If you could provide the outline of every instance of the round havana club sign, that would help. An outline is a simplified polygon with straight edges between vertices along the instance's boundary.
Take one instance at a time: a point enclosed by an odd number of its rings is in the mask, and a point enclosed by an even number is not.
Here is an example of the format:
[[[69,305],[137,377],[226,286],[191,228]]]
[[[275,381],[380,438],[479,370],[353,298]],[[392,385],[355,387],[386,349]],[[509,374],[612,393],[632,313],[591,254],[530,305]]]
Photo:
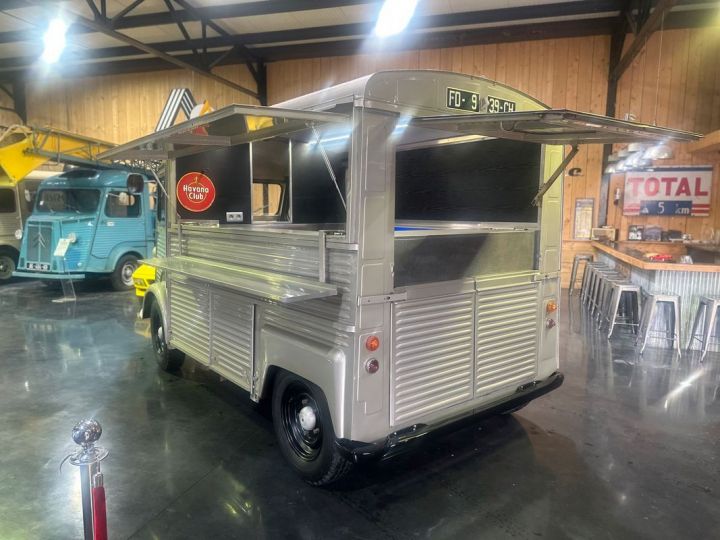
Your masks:
[[[202,212],[210,208],[215,200],[216,192],[215,187],[211,179],[201,172],[191,172],[182,176],[178,182],[176,190],[177,200],[182,207],[193,212]]]

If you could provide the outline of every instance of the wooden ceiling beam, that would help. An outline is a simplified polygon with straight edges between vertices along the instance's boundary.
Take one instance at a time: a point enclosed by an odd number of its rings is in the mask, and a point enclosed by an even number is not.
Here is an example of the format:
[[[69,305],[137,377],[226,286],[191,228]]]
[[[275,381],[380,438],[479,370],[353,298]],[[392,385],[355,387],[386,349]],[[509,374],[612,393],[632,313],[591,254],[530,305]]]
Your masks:
[[[661,25],[672,9],[677,4],[677,0],[659,0],[654,9],[647,18],[645,22],[638,30],[634,40],[626,52],[620,59],[616,66],[614,67],[610,76],[610,81],[618,81],[636,57],[642,50],[650,37]]]

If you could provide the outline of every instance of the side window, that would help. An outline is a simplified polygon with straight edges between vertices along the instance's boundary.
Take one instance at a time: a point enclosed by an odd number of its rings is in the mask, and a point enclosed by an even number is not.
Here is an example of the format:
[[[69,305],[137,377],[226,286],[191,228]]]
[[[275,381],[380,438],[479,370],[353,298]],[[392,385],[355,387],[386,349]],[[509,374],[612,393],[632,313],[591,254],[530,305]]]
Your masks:
[[[15,192],[11,189],[0,189],[0,213],[14,213],[16,210],[16,205]]]
[[[130,218],[139,217],[141,208],[140,195],[131,195],[126,192],[114,191],[110,191],[108,195],[105,208],[105,216],[112,218]]]

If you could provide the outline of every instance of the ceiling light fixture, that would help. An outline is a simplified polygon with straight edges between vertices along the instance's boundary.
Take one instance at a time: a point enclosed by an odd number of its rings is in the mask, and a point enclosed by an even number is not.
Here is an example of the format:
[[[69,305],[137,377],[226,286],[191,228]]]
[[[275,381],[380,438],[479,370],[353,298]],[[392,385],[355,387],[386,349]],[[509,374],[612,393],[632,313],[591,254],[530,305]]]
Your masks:
[[[417,4],[417,0],[385,0],[378,17],[374,32],[378,37],[388,37],[402,32],[408,25],[414,13]]]
[[[50,23],[43,37],[44,49],[40,59],[49,64],[56,63],[59,59],[66,45],[66,36],[67,26],[63,20],[59,18],[55,18]]]

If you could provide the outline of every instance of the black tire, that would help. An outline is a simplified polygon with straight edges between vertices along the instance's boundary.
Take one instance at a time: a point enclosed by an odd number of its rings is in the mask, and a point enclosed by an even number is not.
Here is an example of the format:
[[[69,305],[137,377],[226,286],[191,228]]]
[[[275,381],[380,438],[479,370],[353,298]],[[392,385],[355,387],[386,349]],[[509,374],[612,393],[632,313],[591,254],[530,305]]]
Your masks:
[[[9,249],[0,249],[0,283],[10,280],[14,271],[16,270],[18,259],[17,253]]]
[[[285,371],[277,377],[273,390],[272,403],[272,415],[275,433],[282,453],[287,462],[305,482],[317,486],[327,485],[340,479],[352,470],[352,463],[346,460],[339,452],[327,402],[321,389],[309,381]],[[300,412],[310,407],[315,421],[313,429],[304,429],[300,419]]]
[[[180,369],[185,359],[185,354],[178,350],[169,348],[166,340],[166,336],[162,314],[160,309],[156,302],[151,305],[150,320],[150,327],[151,339],[156,362],[161,369],[168,372],[173,372]]]
[[[137,257],[133,255],[126,255],[120,258],[110,278],[113,289],[117,291],[125,291],[134,288],[134,283],[132,277],[132,275],[139,265]]]

